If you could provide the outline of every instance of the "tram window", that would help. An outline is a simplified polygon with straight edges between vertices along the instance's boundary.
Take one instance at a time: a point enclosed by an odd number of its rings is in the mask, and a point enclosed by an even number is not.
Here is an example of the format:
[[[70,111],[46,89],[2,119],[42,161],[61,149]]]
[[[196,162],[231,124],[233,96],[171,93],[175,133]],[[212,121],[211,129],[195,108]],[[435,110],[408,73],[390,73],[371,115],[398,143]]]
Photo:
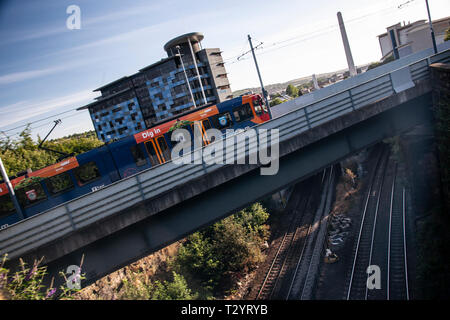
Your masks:
[[[157,141],[161,151],[164,157],[165,161],[169,161],[171,158],[171,156],[170,149],[169,149],[164,137],[160,137],[156,139],[158,140]]]
[[[231,116],[229,112],[225,112],[211,117],[211,119],[214,125],[214,127],[220,129],[220,130],[231,127],[232,123],[232,121]]]
[[[146,148],[149,154],[150,161],[152,165],[153,166],[158,165],[160,162],[157,155],[153,142],[154,141],[150,141],[146,143],[145,144]]]
[[[212,128],[212,127],[209,120],[207,119],[203,120],[202,122],[204,130],[204,137],[207,142],[206,142],[207,144],[211,142],[207,134],[206,133],[207,130]],[[203,146],[205,143],[205,141],[203,141]]]
[[[243,105],[233,109],[233,113],[235,118],[237,122],[240,122],[253,118],[253,114],[250,105],[247,103]]]
[[[131,153],[136,164],[136,166],[142,166],[147,164],[144,153],[140,147],[139,145],[135,145],[131,147],[130,146]]]
[[[55,194],[66,191],[74,187],[74,185],[71,178],[70,179],[70,175],[66,172],[49,178],[46,180],[46,184],[49,191],[53,194]]]
[[[42,186],[39,182],[23,187],[16,190],[17,199],[21,206],[26,207],[43,200],[47,199],[47,197]]]
[[[8,216],[10,213],[14,211],[14,206],[12,202],[11,198],[9,194],[4,194],[6,195],[0,196],[0,218],[2,218]]]
[[[74,174],[76,178],[79,185],[81,186],[94,180],[95,180],[101,176],[95,162],[92,161],[74,169]]]
[[[259,99],[255,100],[254,99],[253,103],[255,110],[256,115],[259,116],[263,113],[262,106],[261,107],[262,101]]]
[[[186,139],[190,139],[190,136],[187,137],[179,133],[175,136],[174,135],[174,134],[176,130],[170,132],[170,140],[173,148],[174,147],[178,144],[178,143],[182,141],[186,141]],[[189,132],[188,126],[184,126],[178,129],[184,129],[188,131]]]
[[[202,122],[205,132],[206,131],[211,128],[211,125],[208,119],[204,120]]]

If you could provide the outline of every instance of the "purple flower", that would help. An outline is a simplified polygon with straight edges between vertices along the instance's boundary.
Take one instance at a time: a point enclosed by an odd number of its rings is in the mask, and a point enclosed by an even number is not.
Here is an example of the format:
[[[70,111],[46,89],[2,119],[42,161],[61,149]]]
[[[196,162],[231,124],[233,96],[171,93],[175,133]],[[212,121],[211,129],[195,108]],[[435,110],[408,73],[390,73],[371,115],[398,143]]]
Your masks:
[[[37,267],[36,269],[36,265],[34,266],[33,267],[25,278],[25,281],[28,281],[31,277],[35,275]]]
[[[47,298],[51,297],[56,291],[56,288],[52,288],[54,289],[49,290],[46,297]]]

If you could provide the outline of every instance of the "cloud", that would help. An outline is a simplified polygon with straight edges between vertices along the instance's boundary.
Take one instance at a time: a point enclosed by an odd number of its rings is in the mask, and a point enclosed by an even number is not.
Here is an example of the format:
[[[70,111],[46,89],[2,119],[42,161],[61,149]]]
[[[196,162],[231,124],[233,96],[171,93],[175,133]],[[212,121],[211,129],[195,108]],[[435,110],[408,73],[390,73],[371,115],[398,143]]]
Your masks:
[[[56,66],[58,67],[53,67],[41,69],[26,71],[16,72],[0,76],[0,85],[4,85],[31,79],[40,77],[59,72],[63,71],[67,69],[67,66]]]
[[[64,64],[59,65],[51,67],[32,70],[20,71],[7,74],[3,75],[0,75],[0,86],[32,79],[43,77],[48,75],[66,71],[75,68],[88,64],[94,63],[101,60],[99,57],[94,59],[72,60]]]
[[[146,15],[155,10],[160,8],[163,4],[154,4],[132,7],[103,14],[102,11],[99,15],[86,18],[84,16],[83,6],[80,7],[81,11],[81,29],[86,28],[101,23],[112,21],[116,22],[125,19],[130,19],[130,17],[141,15]],[[16,31],[12,32],[8,31],[2,38],[0,45],[4,45],[17,42],[33,40],[62,34],[69,31],[65,24],[65,19],[58,19],[59,24],[56,27],[55,25],[42,27],[38,29],[36,28]],[[65,11],[61,11],[61,17],[67,18],[68,16]]]
[[[6,106],[0,106],[0,126],[3,130],[8,129],[4,127],[15,125],[26,120],[30,122],[36,117],[52,111],[56,111],[63,112],[65,107],[67,110],[71,110],[66,107],[79,107],[80,104],[91,100],[98,95],[90,90],[84,90],[51,99],[40,101],[23,100]]]

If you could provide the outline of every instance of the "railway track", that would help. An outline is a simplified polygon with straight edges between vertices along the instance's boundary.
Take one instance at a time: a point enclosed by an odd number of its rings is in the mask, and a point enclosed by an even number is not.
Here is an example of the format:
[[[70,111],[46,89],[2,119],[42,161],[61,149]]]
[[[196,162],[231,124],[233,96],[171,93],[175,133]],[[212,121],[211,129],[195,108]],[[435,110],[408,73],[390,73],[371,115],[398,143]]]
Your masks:
[[[409,300],[408,268],[407,257],[407,250],[405,221],[406,217],[406,192],[404,187],[400,185],[400,184],[394,175],[394,180],[392,184],[389,237],[389,250],[387,290],[387,300]]]
[[[293,215],[290,221],[288,229],[281,238],[281,242],[271,244],[279,247],[273,257],[270,257],[272,262],[264,278],[264,280],[255,299],[271,299],[274,297],[275,289],[280,283],[280,279],[283,275],[285,271],[286,260],[290,250],[298,241],[302,233],[301,227],[303,219],[303,214],[311,201],[313,193],[311,189],[308,194],[300,198],[300,203],[293,207]]]
[[[397,172],[397,167],[390,159],[390,154],[386,147],[382,149],[376,162],[375,168],[369,181],[368,191],[365,200],[357,241],[354,248],[352,269],[349,277],[346,295],[346,300],[372,300],[409,299],[407,271],[407,263],[405,225],[405,191],[396,178]],[[380,274],[379,285],[377,288],[377,281],[372,282],[372,276],[376,273]],[[375,287],[369,288],[368,282],[372,283]],[[370,270],[367,269],[372,266]]]
[[[290,282],[289,289],[285,297],[286,300],[293,299],[307,300],[312,298],[313,291],[320,261],[323,252],[324,242],[326,236],[327,222],[328,217],[327,214],[330,210],[334,186],[334,175],[333,166],[330,167],[326,182],[323,188],[321,201],[319,207],[313,220],[309,227],[307,236],[301,257],[297,260],[296,267]]]
[[[317,199],[314,198],[322,190],[329,190],[329,181],[332,174],[332,169],[326,169],[322,174],[315,177],[316,182],[307,195],[302,197],[299,203],[294,209],[294,214],[290,223],[290,227],[284,234],[280,241],[274,245],[278,246],[275,255],[271,257],[272,261],[256,297],[256,299],[288,299],[293,291],[295,279],[298,279],[297,274],[302,266],[303,269],[305,265],[309,267],[313,254],[312,249],[308,250],[307,244],[311,241],[311,231],[317,227],[313,224],[317,219],[317,213],[314,215]]]

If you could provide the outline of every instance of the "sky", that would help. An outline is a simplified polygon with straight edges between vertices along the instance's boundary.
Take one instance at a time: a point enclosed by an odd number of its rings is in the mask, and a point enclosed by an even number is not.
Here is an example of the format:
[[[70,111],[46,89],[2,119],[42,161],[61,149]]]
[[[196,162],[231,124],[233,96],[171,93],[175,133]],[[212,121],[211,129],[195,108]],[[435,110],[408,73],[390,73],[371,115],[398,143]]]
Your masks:
[[[50,135],[50,139],[94,129],[87,110],[79,111],[74,110],[92,101],[100,94],[92,90],[119,78],[128,75],[167,56],[163,49],[164,43],[177,36],[191,32],[204,33],[203,48],[221,48],[232,91],[260,85],[251,54],[238,57],[249,50],[248,35],[252,37],[254,46],[259,45],[256,53],[264,85],[346,68],[346,60],[336,15],[338,11],[342,13],[355,64],[360,65],[380,60],[381,52],[377,35],[384,33],[387,27],[397,23],[427,19],[425,0],[317,0],[313,1],[297,0],[197,0],[193,1],[171,0],[136,0],[132,1],[106,0],[0,0],[0,140],[8,136],[15,139],[27,123],[31,123],[33,137],[46,135],[57,118],[63,121]],[[450,0],[429,0],[432,20],[450,16]],[[81,29],[67,29],[66,20],[71,16],[66,11],[71,4],[80,7]]]

